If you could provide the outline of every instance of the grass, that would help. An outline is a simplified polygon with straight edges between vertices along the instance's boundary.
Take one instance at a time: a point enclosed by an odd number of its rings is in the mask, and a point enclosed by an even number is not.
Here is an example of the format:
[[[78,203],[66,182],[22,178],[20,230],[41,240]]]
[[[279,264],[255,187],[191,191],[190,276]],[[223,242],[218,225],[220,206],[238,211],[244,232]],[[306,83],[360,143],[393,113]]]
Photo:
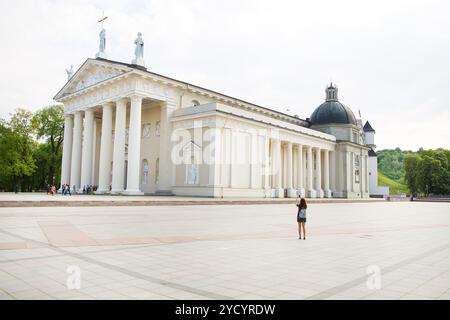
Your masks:
[[[390,193],[391,195],[395,195],[399,193],[402,193],[409,194],[409,191],[406,185],[398,181],[391,179],[380,172],[378,172],[378,185],[381,186],[389,186],[390,188]]]

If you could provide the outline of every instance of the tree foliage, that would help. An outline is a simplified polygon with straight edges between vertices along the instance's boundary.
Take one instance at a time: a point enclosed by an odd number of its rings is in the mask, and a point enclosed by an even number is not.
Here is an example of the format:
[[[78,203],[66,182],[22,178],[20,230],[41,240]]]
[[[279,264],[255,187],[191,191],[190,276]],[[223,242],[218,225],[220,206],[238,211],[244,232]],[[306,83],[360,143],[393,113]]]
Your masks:
[[[45,188],[48,183],[59,183],[64,123],[62,106],[57,105],[44,108],[33,114],[33,113],[25,109],[20,108],[15,110],[8,121],[0,118],[0,190],[7,191],[31,191]]]
[[[446,195],[450,194],[450,150],[440,149],[435,150],[425,150],[416,155],[406,157],[404,161],[405,173],[405,180],[407,183],[409,189],[413,192],[419,192],[427,196],[430,194],[437,195]]]
[[[64,111],[62,105],[56,105],[47,107],[37,111],[33,118],[33,124],[35,128],[38,139],[45,139],[46,144],[48,151],[48,184],[53,184],[55,179],[55,170],[60,168],[60,163],[64,129]]]

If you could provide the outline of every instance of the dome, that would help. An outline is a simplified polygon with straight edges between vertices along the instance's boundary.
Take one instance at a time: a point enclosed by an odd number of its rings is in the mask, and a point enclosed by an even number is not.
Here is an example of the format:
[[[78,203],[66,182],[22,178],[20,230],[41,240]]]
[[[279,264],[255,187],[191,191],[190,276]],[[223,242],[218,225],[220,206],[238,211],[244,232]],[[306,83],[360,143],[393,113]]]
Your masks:
[[[338,101],[337,94],[337,88],[331,84],[326,90],[326,101],[317,108],[311,115],[310,120],[311,125],[338,124],[349,124],[356,125],[356,119],[352,111],[345,105]]]

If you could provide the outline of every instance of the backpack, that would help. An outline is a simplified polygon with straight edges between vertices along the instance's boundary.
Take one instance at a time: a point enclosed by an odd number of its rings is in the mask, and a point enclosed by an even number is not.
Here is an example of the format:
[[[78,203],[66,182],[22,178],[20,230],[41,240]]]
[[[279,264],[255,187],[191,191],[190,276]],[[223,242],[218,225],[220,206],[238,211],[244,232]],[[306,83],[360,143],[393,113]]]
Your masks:
[[[306,218],[306,210],[307,209],[303,208],[299,210],[298,213],[298,217],[301,218]]]

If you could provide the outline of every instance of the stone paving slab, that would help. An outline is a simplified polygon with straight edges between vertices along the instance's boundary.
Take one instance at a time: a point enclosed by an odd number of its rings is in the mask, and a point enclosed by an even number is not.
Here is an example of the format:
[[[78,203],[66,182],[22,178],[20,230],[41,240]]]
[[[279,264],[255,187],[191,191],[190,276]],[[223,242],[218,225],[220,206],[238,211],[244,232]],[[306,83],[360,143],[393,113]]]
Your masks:
[[[307,240],[298,240],[294,206],[290,204],[199,206],[105,207],[22,208],[0,208],[0,299],[262,299],[450,299],[450,205],[446,203],[382,202],[378,203],[336,203],[324,204],[310,203],[308,209]],[[72,274],[68,273],[68,267],[77,267],[80,271],[81,289],[68,290],[67,284]],[[379,268],[380,288],[368,287],[372,274],[368,272],[368,267]]]

